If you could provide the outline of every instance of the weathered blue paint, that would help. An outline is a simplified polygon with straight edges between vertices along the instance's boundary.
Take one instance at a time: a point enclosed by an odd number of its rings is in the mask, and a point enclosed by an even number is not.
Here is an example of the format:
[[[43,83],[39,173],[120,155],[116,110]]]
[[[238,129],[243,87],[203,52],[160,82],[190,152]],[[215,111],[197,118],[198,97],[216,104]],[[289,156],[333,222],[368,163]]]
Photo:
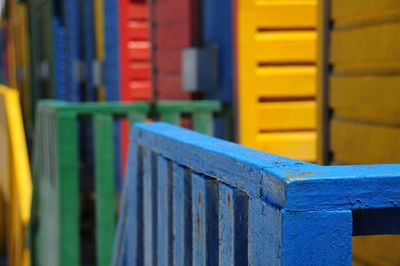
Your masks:
[[[166,159],[161,156],[158,156],[157,163],[158,170],[157,171],[158,176],[157,181],[157,210],[158,214],[157,219],[158,224],[157,253],[157,261],[159,265],[164,265],[167,263],[172,265],[172,213],[171,215],[172,208],[170,208],[172,201],[171,193],[172,191],[172,165]]]
[[[173,191],[172,194],[173,201],[172,202],[172,214],[173,218],[172,223],[174,240],[173,243],[173,265],[179,266],[190,265],[192,264],[192,205],[192,193],[191,174],[190,170],[185,168],[179,164],[173,163],[172,186]]]
[[[144,164],[144,174],[136,170],[129,170],[128,175],[144,182],[143,212],[143,227],[126,226],[117,234],[137,239],[144,226],[145,237],[136,243],[145,251],[145,264],[157,263],[171,265],[171,258],[174,265],[215,265],[219,263],[226,265],[351,265],[351,235],[400,233],[400,224],[398,220],[400,209],[400,165],[319,166],[257,151],[163,123],[136,124],[132,131],[130,154]],[[138,185],[130,181],[124,199],[129,195],[137,195]],[[129,203],[123,206],[130,217],[135,217],[137,210]],[[124,221],[121,217],[119,223],[123,225]]]
[[[281,211],[279,215],[282,222],[281,234],[282,240],[280,244],[282,257],[280,259],[282,265],[351,265],[352,261],[352,217],[350,209],[345,211],[321,211],[315,212],[311,211],[299,212],[295,212]]]
[[[192,236],[193,258],[193,265],[217,265],[218,261],[218,206],[215,204],[218,200],[218,187],[216,182],[204,176],[196,174],[192,174]]]
[[[240,191],[225,184],[221,183],[219,186],[219,265],[248,265],[247,246],[248,211],[248,200],[246,195]]]
[[[143,150],[144,162],[143,185],[143,198],[144,232],[144,265],[156,265],[157,245],[156,237],[157,235],[157,193],[156,189],[157,181],[157,155],[150,150]]]

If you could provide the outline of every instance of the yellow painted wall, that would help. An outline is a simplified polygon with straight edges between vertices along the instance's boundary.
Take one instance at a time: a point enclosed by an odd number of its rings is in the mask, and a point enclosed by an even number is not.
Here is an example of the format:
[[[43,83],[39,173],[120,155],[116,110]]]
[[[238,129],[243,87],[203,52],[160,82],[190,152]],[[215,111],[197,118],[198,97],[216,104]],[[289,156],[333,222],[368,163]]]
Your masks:
[[[241,144],[268,152],[308,161],[316,161],[316,103],[315,99],[316,87],[316,0],[237,0],[237,74],[239,133],[239,140]]]

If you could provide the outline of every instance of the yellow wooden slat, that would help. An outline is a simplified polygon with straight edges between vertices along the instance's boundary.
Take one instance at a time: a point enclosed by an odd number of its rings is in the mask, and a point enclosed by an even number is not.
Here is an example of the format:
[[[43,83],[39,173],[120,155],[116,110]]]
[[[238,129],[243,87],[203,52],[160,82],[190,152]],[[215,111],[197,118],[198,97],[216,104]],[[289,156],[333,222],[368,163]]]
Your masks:
[[[377,124],[391,125],[396,126],[400,124],[400,107],[399,103],[400,95],[400,75],[361,75],[351,75],[347,76],[335,75],[330,76],[330,105],[335,111],[335,116],[341,118],[345,118],[349,120],[354,120],[367,122]]]
[[[259,27],[268,28],[287,28],[291,29],[296,28],[316,28],[316,0],[304,1],[253,1],[248,0],[249,4],[246,11],[251,12],[253,19]]]
[[[334,64],[334,69],[337,70],[341,68],[349,69],[356,68],[368,67],[368,65],[378,63],[380,67],[382,63],[386,64],[399,65],[400,55],[400,51],[397,44],[400,43],[400,23],[391,24],[381,24],[363,28],[358,28],[349,30],[332,32],[331,35],[330,61]]]
[[[258,105],[257,109],[258,121],[259,129],[267,131],[286,130],[310,130],[315,129],[316,125],[316,105],[315,101],[306,101],[302,102],[278,102],[262,103]]]
[[[375,22],[378,20],[386,20],[396,14],[399,15],[400,1],[396,0],[333,0],[331,3],[331,11],[332,17],[338,25],[346,23],[347,24],[354,22],[360,22],[364,21]]]
[[[330,147],[333,152],[335,162],[345,164],[365,164],[394,163],[400,163],[400,128],[396,127],[389,127],[378,125],[366,124],[351,122],[336,120],[332,120],[330,130],[331,135],[330,142]]]
[[[270,66],[268,67],[261,67],[257,69],[255,77],[255,89],[259,97],[266,98],[281,98],[279,97],[287,98],[310,97],[315,96],[316,88],[316,66],[286,66],[282,67]]]
[[[256,36],[256,42],[248,45],[250,49],[254,50],[255,57],[257,62],[274,63],[291,63],[304,62],[306,63],[315,62],[316,58],[316,31],[285,31],[283,32],[268,32],[258,33]]]
[[[284,156],[293,158],[297,158],[301,160],[313,162],[316,158],[316,132],[275,132],[273,133],[266,133],[258,134],[255,140],[254,147],[263,151]]]

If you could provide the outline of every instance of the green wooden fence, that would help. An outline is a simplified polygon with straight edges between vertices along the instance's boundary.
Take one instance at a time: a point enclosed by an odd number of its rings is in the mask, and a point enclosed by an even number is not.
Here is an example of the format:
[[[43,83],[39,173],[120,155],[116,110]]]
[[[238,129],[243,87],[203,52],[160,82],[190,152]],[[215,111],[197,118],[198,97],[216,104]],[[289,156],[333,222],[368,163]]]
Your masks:
[[[80,171],[79,151],[79,129],[82,121],[92,121],[93,139],[84,140],[93,142],[95,213],[94,217],[95,239],[91,244],[95,249],[95,260],[98,265],[110,265],[114,233],[116,207],[117,203],[115,161],[114,126],[116,121],[123,119],[128,119],[130,123],[141,122],[147,120],[160,120],[176,124],[180,123],[180,117],[190,115],[193,129],[206,134],[213,134],[213,114],[220,110],[220,102],[212,101],[198,101],[162,102],[152,105],[145,103],[122,104],[118,103],[70,103],[58,101],[41,101],[37,108],[33,160],[33,179],[34,187],[31,231],[34,265],[66,265],[70,266],[84,264],[85,260],[81,253],[82,246],[80,218],[83,214],[80,205],[81,196],[79,187],[80,179],[85,178]]]

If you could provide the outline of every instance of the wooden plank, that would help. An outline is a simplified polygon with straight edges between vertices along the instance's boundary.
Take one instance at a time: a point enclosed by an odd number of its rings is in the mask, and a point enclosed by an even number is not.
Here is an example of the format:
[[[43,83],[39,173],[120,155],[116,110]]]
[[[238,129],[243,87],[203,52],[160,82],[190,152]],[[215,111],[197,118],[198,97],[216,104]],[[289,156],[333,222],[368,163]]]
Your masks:
[[[251,17],[248,23],[253,23],[262,28],[287,29],[304,28],[316,28],[316,0],[306,1],[285,1],[281,0],[279,1],[246,1],[249,3],[240,3],[240,11]]]
[[[114,188],[115,179],[113,129],[113,117],[109,114],[96,114],[94,117],[94,145],[95,167],[96,215],[96,253],[98,264],[104,266],[110,264],[112,259],[112,248],[114,236],[115,212],[115,186]]]
[[[248,265],[248,255],[247,251],[248,247],[247,233],[248,225],[248,199],[246,194],[220,182],[219,187],[219,265]]]
[[[172,210],[173,218],[173,233],[174,237],[173,246],[173,265],[181,266],[188,265],[192,265],[192,199],[192,191],[191,174],[189,169],[185,169],[180,165],[174,162],[173,167],[173,200],[172,204],[173,212]]]
[[[336,25],[340,25],[354,23],[359,23],[367,24],[368,22],[373,23],[387,20],[394,16],[399,16],[399,11],[400,5],[399,1],[395,0],[355,0],[351,1],[341,0],[332,0],[331,3],[331,13]]]
[[[312,131],[307,131],[305,132],[275,132],[265,133],[259,134],[253,144],[255,148],[266,152],[283,156],[302,160],[312,162],[316,160],[316,133]]]
[[[305,101],[301,102],[291,101],[289,102],[271,102],[259,103],[257,106],[257,119],[259,130],[266,131],[291,130],[311,130],[316,128],[316,101]]]
[[[282,233],[278,233],[282,231],[282,219],[279,210],[257,198],[249,197],[248,224],[248,259],[249,265],[263,265],[267,262],[271,265],[281,265],[281,259],[279,255],[281,253],[280,248],[282,245]]]
[[[400,143],[400,131],[398,127],[390,127],[378,125],[358,123],[349,121],[333,120],[331,123],[331,138],[330,142],[331,148],[334,154],[334,161],[338,163],[347,164],[353,164],[360,163],[364,164],[377,163],[394,163],[400,161],[400,146],[395,144]]]
[[[157,239],[157,259],[158,265],[172,265],[172,244],[173,240],[172,229],[172,164],[168,160],[161,156],[158,156],[157,163],[157,176],[158,174],[157,183],[157,218],[158,226],[157,230],[158,234]]]
[[[269,66],[265,67],[261,67],[257,68],[254,80],[255,87],[254,88],[260,98],[290,98],[313,97],[316,93],[316,86],[315,82],[317,70],[315,66]]]
[[[192,30],[189,24],[181,23],[177,23],[179,24],[167,25],[160,24],[157,28],[156,41],[156,45],[161,48],[166,49],[176,48],[180,50],[184,47],[190,47],[192,42],[192,38],[191,33]],[[171,36],[175,36],[172,39]]]
[[[349,76],[331,75],[330,80],[330,106],[334,109],[334,113],[336,118],[393,126],[397,126],[400,122],[400,115],[399,117],[400,107],[398,101],[400,94],[400,76],[396,75],[353,75]]]
[[[250,42],[247,48],[254,51],[255,60],[259,63],[271,64],[276,63],[313,63],[316,59],[316,33],[313,29],[308,31],[294,31],[272,32],[261,32],[255,35],[255,42]]]
[[[355,28],[342,31],[334,31],[331,33],[330,52],[330,60],[334,65],[334,70],[340,72],[371,71],[373,70],[382,72],[383,71],[398,70],[400,66],[398,62],[400,58],[400,52],[395,44],[400,42],[400,23],[390,23],[374,25],[369,27]]]
[[[157,265],[157,189],[157,159],[156,154],[148,150],[143,150],[144,162],[143,185],[143,207],[144,223],[143,221],[144,229],[144,265]]]
[[[58,154],[58,176],[59,188],[60,205],[59,213],[60,217],[59,258],[60,265],[65,265],[78,266],[80,259],[79,216],[80,211],[79,202],[79,187],[78,178],[79,174],[78,161],[78,125],[77,118],[75,113],[63,114],[58,112],[57,116]],[[52,219],[48,217],[47,219]]]
[[[218,216],[218,207],[217,203],[218,197],[218,187],[216,181],[206,178],[208,177],[193,173],[192,178],[192,235],[193,261],[193,265],[218,265],[218,221],[214,218]]]
[[[373,236],[361,236],[353,237],[353,262],[355,258],[355,260],[360,261],[364,266],[367,262],[370,265],[400,265],[400,255],[398,251],[400,250],[400,243],[398,235],[375,235]]]

